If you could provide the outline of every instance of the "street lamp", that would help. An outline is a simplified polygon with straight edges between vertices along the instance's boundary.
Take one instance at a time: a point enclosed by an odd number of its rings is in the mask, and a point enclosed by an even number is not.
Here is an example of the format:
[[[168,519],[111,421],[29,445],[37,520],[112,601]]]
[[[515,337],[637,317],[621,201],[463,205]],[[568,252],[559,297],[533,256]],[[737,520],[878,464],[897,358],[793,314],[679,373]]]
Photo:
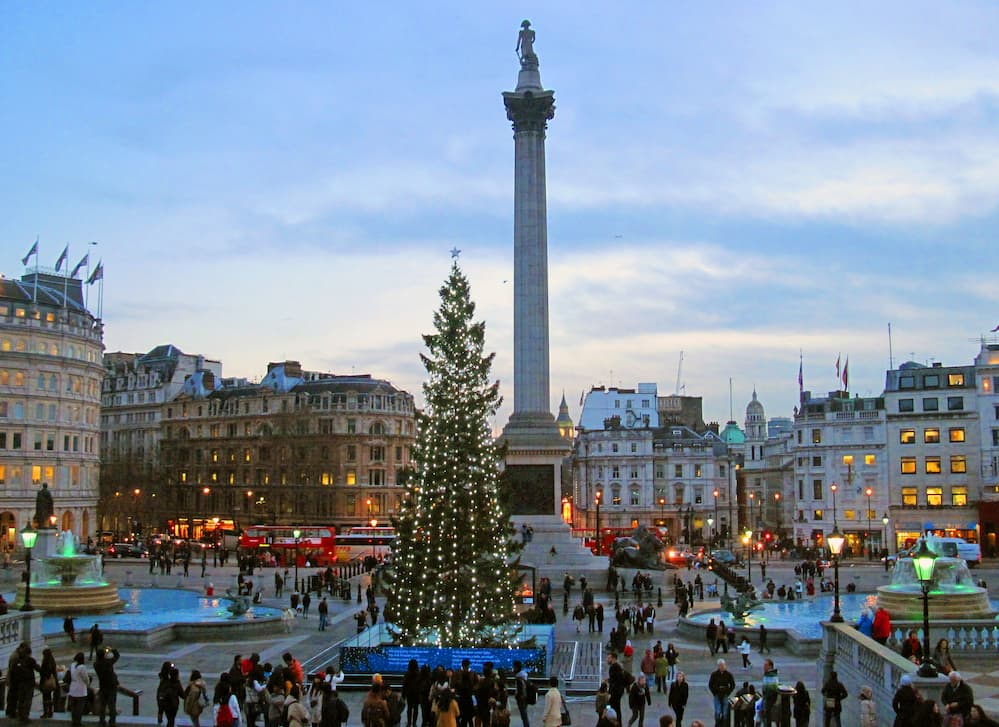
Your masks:
[[[845,538],[839,531],[837,526],[834,521],[834,527],[832,532],[828,535],[827,540],[830,550],[833,556],[834,574],[834,610],[831,621],[837,623],[842,623],[844,620],[840,610],[839,557],[845,542]]]
[[[719,491],[716,487],[713,491],[713,495],[714,513],[713,517],[715,522],[720,522],[718,519],[718,503]],[[713,539],[714,541],[714,534]]]
[[[295,529],[293,532],[295,543],[294,559],[295,563],[295,591],[299,592],[299,583],[298,560],[299,544],[301,533],[301,529]]]
[[[595,506],[596,510],[595,523],[596,551],[597,556],[601,556],[601,549],[602,541],[600,529],[600,508],[602,496],[602,491],[598,490],[595,495]]]
[[[929,650],[930,641],[929,632],[929,618],[928,599],[937,555],[928,548],[924,537],[919,548],[912,557],[915,571],[921,587],[923,606],[923,646],[922,663],[916,675],[926,678],[937,676],[937,670],[931,660]]]
[[[752,558],[751,543],[752,531],[748,529],[744,533],[742,540],[747,550],[747,580],[751,583],[751,570]]]
[[[372,550],[372,557],[374,558],[376,555],[376,540],[373,532],[371,536]],[[376,518],[372,518],[369,522],[370,527],[373,528],[377,527],[378,521]]]
[[[20,533],[21,540],[26,552],[26,557],[25,561],[26,565],[25,599],[20,611],[34,611],[30,601],[31,567],[31,552],[35,545],[38,533],[27,524]]]
[[[712,517],[710,517],[706,520],[710,530],[710,543],[712,547],[714,546],[715,534],[714,527],[715,519]]]
[[[873,552],[870,545],[871,537],[871,498],[874,490],[870,487],[866,487],[865,493],[867,498],[867,530],[865,538],[866,542],[869,560],[873,560]]]
[[[838,486],[837,483],[833,482],[830,487],[832,493],[834,528],[835,528],[837,521],[837,515],[836,494],[838,490]]]
[[[781,540],[782,520],[782,515],[780,503],[781,497],[781,492],[775,492],[774,494],[776,513],[777,526],[776,531],[776,536],[779,546],[779,541]]]
[[[889,517],[886,511],[882,516],[881,520],[883,527],[884,548],[886,556],[889,554],[890,550],[888,543],[887,532],[887,528],[889,521]],[[887,563],[887,557],[886,560]]]
[[[755,497],[756,492],[748,492],[749,504],[749,509],[747,521],[750,528],[752,528],[754,524],[753,521],[755,507],[754,509]]]
[[[664,510],[666,502],[665,497],[660,497],[658,501],[661,510],[660,525],[665,525],[665,521]]]

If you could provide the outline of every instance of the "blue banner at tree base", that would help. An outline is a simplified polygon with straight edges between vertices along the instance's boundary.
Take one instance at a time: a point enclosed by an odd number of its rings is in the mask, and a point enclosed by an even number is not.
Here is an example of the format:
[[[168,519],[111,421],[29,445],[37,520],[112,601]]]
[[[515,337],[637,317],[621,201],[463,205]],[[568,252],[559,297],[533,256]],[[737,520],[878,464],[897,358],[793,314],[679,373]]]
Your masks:
[[[386,624],[377,624],[343,643],[340,649],[340,668],[345,672],[354,674],[405,673],[410,659],[415,659],[419,665],[426,664],[432,669],[439,664],[447,668],[458,670],[463,660],[468,659],[472,670],[481,672],[483,663],[491,662],[494,669],[503,668],[512,673],[512,662],[517,660],[523,663],[530,676],[548,677],[554,648],[554,628],[550,625],[524,625],[517,637],[522,646],[508,647],[493,646],[483,647],[439,647],[430,645],[404,646],[394,643]]]

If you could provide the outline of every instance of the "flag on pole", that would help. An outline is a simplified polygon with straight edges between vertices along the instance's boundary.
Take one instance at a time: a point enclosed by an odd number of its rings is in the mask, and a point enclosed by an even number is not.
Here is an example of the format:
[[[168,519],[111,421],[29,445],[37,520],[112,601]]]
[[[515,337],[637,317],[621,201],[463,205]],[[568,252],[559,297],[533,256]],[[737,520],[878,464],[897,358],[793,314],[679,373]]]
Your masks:
[[[836,375],[837,379],[841,379],[841,356],[842,355],[838,354],[835,366],[836,368]]]
[[[89,265],[89,253],[87,253],[77,264],[70,273],[70,277],[75,277],[80,271],[83,267]]]
[[[847,356],[846,360],[843,367],[842,373],[842,377],[843,387],[844,391],[848,391],[848,373],[849,357]]]
[[[90,276],[87,281],[86,281],[88,285],[103,279],[104,274],[102,262],[100,260]]]
[[[36,237],[36,240],[33,244],[26,255],[22,259],[22,264],[26,266],[29,260],[32,256],[37,256],[38,250],[38,240]]]
[[[68,243],[64,248],[57,261],[55,267],[56,273],[60,270],[63,264],[63,263],[67,262],[68,256]]]
[[[799,393],[803,393],[803,361],[800,360],[799,363],[798,383],[799,385]]]
[[[991,329],[990,333],[991,332],[993,333],[995,332],[999,332],[999,326],[998,324],[995,328]]]

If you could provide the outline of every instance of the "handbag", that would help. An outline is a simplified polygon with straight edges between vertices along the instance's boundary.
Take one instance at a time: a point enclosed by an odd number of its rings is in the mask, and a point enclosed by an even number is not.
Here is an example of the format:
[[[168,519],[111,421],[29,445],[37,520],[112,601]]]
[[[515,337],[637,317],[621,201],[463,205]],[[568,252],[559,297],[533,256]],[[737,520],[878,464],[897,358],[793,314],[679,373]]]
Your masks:
[[[57,682],[55,676],[50,674],[42,683],[40,687],[41,691],[45,692],[49,692],[54,691],[57,687]]]
[[[837,708],[837,700],[832,697],[824,697],[824,705],[825,709],[829,710]]]
[[[572,724],[571,717],[566,704],[564,698],[561,698],[561,724],[564,727],[568,726]]]

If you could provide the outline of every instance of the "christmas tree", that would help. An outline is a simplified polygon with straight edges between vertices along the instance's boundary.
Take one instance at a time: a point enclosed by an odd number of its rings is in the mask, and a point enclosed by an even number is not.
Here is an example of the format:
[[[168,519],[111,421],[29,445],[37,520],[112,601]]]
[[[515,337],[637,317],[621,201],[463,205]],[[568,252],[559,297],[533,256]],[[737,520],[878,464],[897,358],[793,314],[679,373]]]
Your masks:
[[[419,418],[419,429],[411,460],[413,470],[407,481],[407,495],[394,522],[398,536],[393,547],[386,615],[393,622],[395,639],[404,644],[429,643],[441,646],[471,646],[505,641],[511,630],[502,628],[514,618],[514,591],[517,583],[510,564],[518,546],[513,543],[507,494],[499,474],[500,451],[491,434],[489,424],[501,401],[497,383],[488,381],[493,354],[484,355],[485,323],[473,321],[475,306],[470,297],[469,283],[454,261],[447,281],[440,291],[441,305],[434,315],[435,333],[423,336],[428,353],[420,356],[429,376],[424,384],[425,409]]]

